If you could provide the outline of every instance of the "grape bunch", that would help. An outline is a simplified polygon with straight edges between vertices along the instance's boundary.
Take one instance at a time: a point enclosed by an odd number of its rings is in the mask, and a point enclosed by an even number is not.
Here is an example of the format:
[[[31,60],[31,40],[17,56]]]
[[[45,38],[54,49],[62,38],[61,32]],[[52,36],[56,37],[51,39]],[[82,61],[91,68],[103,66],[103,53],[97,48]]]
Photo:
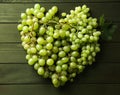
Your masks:
[[[78,74],[82,72],[84,70],[85,66],[90,65],[95,61],[95,57],[98,51],[99,53],[100,49],[100,45],[98,42],[101,32],[97,30],[98,22],[97,24],[97,19],[95,18],[90,17],[89,9],[86,5],[75,7],[75,9],[74,10],[70,10],[69,14],[64,12],[60,14],[62,15],[58,17],[58,7],[54,5],[51,9],[47,10],[39,4],[35,4],[33,8],[27,8],[25,12],[26,13],[21,13],[21,21],[18,25],[17,27],[20,32],[22,44],[23,48],[25,49],[27,53],[26,58],[28,60],[28,64],[34,66],[34,68],[37,72],[37,73],[45,78],[50,78],[55,88],[63,85],[68,81],[73,81],[74,77]]]

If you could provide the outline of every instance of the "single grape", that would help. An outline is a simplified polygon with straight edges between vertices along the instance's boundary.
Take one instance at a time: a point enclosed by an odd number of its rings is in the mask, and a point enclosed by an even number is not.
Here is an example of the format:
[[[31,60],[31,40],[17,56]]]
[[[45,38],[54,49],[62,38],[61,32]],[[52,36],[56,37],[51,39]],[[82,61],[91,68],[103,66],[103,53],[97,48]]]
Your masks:
[[[39,75],[44,75],[45,71],[43,67],[39,67],[37,72],[38,72]]]
[[[27,17],[28,16],[24,13],[21,13],[21,17],[22,19],[26,19]]]
[[[36,53],[37,51],[35,47],[31,47],[30,49],[30,53]]]
[[[61,72],[62,70],[62,69],[60,65],[57,65],[55,69],[57,73]]]
[[[34,9],[40,9],[40,4],[35,4],[34,7]]]
[[[37,13],[37,18],[41,18],[45,16],[44,15],[42,12],[38,12],[40,13]]]
[[[33,55],[32,58],[34,61],[35,63],[38,59],[37,55]]]
[[[67,70],[68,66],[67,64],[63,64],[62,66],[62,70]]]
[[[66,53],[64,51],[60,51],[58,54],[59,57],[65,57],[66,55]]]
[[[70,65],[71,68],[76,68],[77,66],[78,65],[74,62],[71,62]]]
[[[34,64],[34,69],[37,70],[39,70],[37,69],[41,66],[37,63]]]
[[[46,49],[42,49],[39,51],[39,55],[44,56],[48,55],[47,54],[47,53]]]
[[[17,28],[19,31],[22,30],[23,26],[24,25],[20,24],[17,26]]]
[[[44,38],[40,37],[37,39],[38,44],[42,45],[46,43],[45,42]]]
[[[54,41],[53,37],[49,36],[46,38],[46,40],[49,44],[50,43]]]
[[[28,26],[23,26],[23,29],[22,29],[24,33],[28,32],[29,30]]]
[[[66,82],[68,80],[67,77],[62,75],[60,78],[61,81]]]
[[[45,61],[42,57],[42,59],[39,59],[38,62],[40,66],[44,66],[45,65]]]
[[[48,58],[46,63],[49,67],[50,66],[54,64],[54,60],[50,58],[49,60]]]
[[[33,65],[35,62],[33,58],[30,58],[28,61],[29,66],[30,65]]]
[[[53,46],[51,43],[47,43],[46,46],[47,49],[50,50],[54,47]]]

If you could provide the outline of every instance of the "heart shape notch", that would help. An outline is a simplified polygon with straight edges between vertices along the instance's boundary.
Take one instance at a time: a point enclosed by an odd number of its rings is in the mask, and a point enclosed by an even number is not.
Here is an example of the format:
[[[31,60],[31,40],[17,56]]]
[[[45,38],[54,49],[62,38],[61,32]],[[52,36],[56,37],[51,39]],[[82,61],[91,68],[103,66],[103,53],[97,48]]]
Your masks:
[[[46,10],[45,8],[40,6],[40,4],[36,4],[35,3],[34,8],[27,8],[25,13],[21,13],[21,21],[19,25],[17,27],[20,32],[22,44],[27,53],[26,58],[28,60],[28,64],[34,66],[34,69],[37,70],[37,73],[45,78],[50,78],[55,88],[63,85],[68,81],[73,81],[74,77],[78,74],[82,72],[87,65],[91,65],[95,60],[96,53],[100,51],[100,46],[98,42],[101,32],[97,30],[97,19],[95,18],[90,17],[89,9],[86,5],[75,7],[75,9],[74,10],[70,10],[70,14],[64,13],[66,12],[61,13],[61,17],[57,16],[58,8],[57,6],[53,6],[52,8],[47,11]]]

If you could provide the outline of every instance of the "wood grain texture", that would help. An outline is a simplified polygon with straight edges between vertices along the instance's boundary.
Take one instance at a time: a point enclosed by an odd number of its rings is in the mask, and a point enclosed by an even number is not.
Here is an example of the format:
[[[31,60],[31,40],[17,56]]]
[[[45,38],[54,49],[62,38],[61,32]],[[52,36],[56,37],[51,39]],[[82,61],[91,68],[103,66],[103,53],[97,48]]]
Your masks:
[[[47,3],[45,2],[49,3],[47,2],[51,3],[49,2],[54,3],[55,2],[59,3],[63,3],[67,2],[65,3],[72,2],[70,3],[77,2],[75,3],[82,2],[94,2],[92,3],[97,2],[98,3],[103,2],[101,3],[105,2],[103,3],[108,2],[106,3],[111,2],[120,2],[119,0],[95,0],[97,1],[93,0],[1,0],[2,3],[31,3],[35,2],[42,3]]]
[[[120,7],[120,0],[0,0],[0,95],[120,95],[120,11],[119,13]],[[22,47],[19,33],[17,29],[17,25],[20,19],[20,13],[25,12],[25,9],[33,7],[35,3],[40,3],[40,4],[48,9],[52,7],[53,5],[57,5],[59,8],[59,15],[63,10],[68,13],[70,9],[74,9],[74,7],[85,4],[91,9],[92,16],[95,17],[99,18],[102,14],[104,14],[106,19],[113,22],[114,23],[119,27],[113,36],[113,40],[111,41],[103,41],[105,40],[100,41],[101,45],[101,52],[97,54],[96,61],[92,66],[86,68],[83,73],[82,73],[76,77],[74,82],[73,83],[69,83],[69,81],[64,87],[58,88],[54,88],[51,83],[52,82],[48,79],[44,79],[38,75],[36,71],[31,66],[27,65],[27,62],[25,58],[26,53]]]
[[[2,95],[34,95],[32,94],[37,95],[119,95],[120,91],[119,93],[120,84],[79,84],[81,85],[77,84],[70,84],[65,86],[65,87],[57,89],[55,88],[51,85],[44,85],[40,84],[34,85],[30,84],[32,85],[24,85],[20,84],[22,85],[0,85],[0,89],[1,87],[0,91]]]
[[[118,64],[114,63],[114,65],[110,63],[108,64],[101,64],[99,61],[98,63],[94,63],[93,65],[86,68],[83,73],[79,74],[75,79],[74,84],[99,84],[103,83],[101,84],[107,83],[107,84],[111,83],[109,84],[115,84],[113,83],[118,84],[116,83],[120,84],[120,64]],[[44,79],[38,75],[37,76],[37,71],[36,71],[32,68],[34,67],[28,66],[27,62],[26,64],[0,64],[0,78],[1,76],[0,82],[1,86],[3,84],[10,84],[8,85],[13,84],[27,84],[25,83],[30,84],[32,83],[37,84],[51,84],[50,80],[48,79]],[[107,70],[106,68],[107,66]]]

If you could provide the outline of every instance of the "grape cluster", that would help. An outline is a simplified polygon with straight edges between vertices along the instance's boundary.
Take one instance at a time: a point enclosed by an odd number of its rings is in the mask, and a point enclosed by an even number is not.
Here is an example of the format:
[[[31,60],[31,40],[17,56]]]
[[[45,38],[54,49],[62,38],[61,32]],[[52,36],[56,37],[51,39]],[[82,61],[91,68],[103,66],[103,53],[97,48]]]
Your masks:
[[[21,22],[17,27],[20,32],[22,43],[22,45],[27,52],[26,58],[28,61],[28,65],[33,65],[35,70],[37,70],[37,73],[45,78],[51,78],[52,82],[55,87],[58,87],[63,85],[68,81],[73,81],[74,77],[78,74],[82,72],[87,65],[91,65],[95,60],[96,53],[100,51],[100,46],[98,42],[101,32],[97,30],[97,19],[95,18],[90,17],[89,9],[86,5],[75,7],[75,9],[74,10],[70,10],[70,14],[64,13],[66,12],[61,13],[61,18],[57,16],[58,8],[57,6],[53,6],[52,8],[47,11],[46,10],[45,8],[40,6],[40,4],[36,4],[35,3],[34,8],[27,8],[25,13],[21,13]]]

